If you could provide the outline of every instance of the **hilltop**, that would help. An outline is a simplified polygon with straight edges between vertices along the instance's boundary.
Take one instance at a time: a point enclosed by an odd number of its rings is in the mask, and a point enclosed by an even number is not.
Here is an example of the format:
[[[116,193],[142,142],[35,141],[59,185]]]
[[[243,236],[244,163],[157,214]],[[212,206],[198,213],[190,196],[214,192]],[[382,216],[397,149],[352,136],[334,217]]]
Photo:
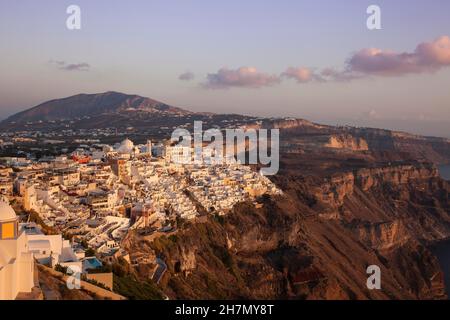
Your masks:
[[[48,101],[14,115],[3,121],[6,123],[21,123],[37,121],[62,120],[74,119],[82,117],[89,117],[127,111],[139,111],[151,113],[190,114],[191,112],[148,98],[136,95],[131,95],[118,92],[109,91],[109,92],[93,94],[80,94],[60,99],[56,99]]]

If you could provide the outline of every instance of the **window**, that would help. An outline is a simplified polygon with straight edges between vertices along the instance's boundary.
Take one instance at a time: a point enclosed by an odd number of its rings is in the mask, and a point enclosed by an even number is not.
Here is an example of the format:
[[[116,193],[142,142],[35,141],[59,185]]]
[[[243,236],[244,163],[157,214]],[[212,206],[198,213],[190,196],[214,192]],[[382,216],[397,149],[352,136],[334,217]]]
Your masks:
[[[10,223],[5,223],[1,225],[1,235],[3,240],[10,239],[14,239],[15,237],[15,223],[13,222],[8,222]]]

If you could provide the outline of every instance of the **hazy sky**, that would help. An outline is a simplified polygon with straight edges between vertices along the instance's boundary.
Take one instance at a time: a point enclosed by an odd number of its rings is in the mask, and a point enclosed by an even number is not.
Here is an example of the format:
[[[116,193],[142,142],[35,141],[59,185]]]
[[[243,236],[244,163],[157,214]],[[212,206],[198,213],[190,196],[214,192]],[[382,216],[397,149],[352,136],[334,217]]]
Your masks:
[[[212,0],[152,0],[133,1],[105,0],[0,0],[0,119],[47,100],[82,93],[95,93],[113,90],[146,96],[195,111],[250,114],[268,116],[296,116],[319,122],[376,126],[431,135],[450,136],[450,0],[370,0],[327,1],[277,0],[216,1]],[[369,31],[366,26],[367,7],[372,4],[381,6],[382,30]],[[81,30],[70,31],[66,27],[66,9],[71,3],[81,7]]]

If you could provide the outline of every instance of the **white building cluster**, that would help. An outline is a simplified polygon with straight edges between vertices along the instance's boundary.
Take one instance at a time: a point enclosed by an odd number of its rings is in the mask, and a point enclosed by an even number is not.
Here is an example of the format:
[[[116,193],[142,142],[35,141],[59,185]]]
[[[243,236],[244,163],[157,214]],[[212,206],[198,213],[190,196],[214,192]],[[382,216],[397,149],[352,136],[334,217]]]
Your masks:
[[[236,164],[225,166],[208,166],[189,171],[189,174],[192,184],[188,189],[207,211],[217,211],[221,214],[224,214],[231,209],[235,204],[249,199],[253,199],[266,193],[273,194],[280,194],[281,192],[269,179],[253,171],[249,167]]]
[[[128,219],[132,208],[138,205],[151,204],[152,208],[151,220],[165,221],[174,215],[184,219],[192,219],[199,215],[199,207],[208,212],[226,213],[237,203],[248,200],[252,200],[263,194],[277,194],[281,192],[269,180],[248,167],[227,159],[218,163],[211,161],[212,153],[207,149],[203,150],[201,163],[181,163],[179,156],[194,153],[192,148],[153,144],[149,141],[143,145],[135,146],[131,140],[126,139],[121,143],[113,146],[101,145],[80,147],[69,156],[60,156],[46,162],[12,161],[8,159],[9,163],[16,172],[13,179],[9,166],[0,170],[0,181],[10,181],[19,196],[22,197],[25,210],[36,212],[47,226],[55,227],[62,231],[69,231],[73,234],[82,235],[95,244],[97,249],[109,241],[120,241],[121,238],[93,236],[97,232],[84,222],[93,219],[101,225],[107,225],[113,217]],[[133,223],[142,219],[135,217]],[[128,220],[128,226],[133,225]]]
[[[130,229],[143,229],[151,232],[173,232],[176,219],[194,219],[201,214],[211,213],[226,214],[237,203],[254,199],[264,194],[277,194],[282,193],[267,178],[255,172],[251,168],[232,161],[217,164],[210,161],[212,154],[206,150],[201,163],[182,163],[173,160],[183,152],[192,152],[191,148],[183,149],[149,142],[138,146],[126,138],[122,143],[111,146],[107,145],[81,146],[71,154],[50,158],[43,158],[38,161],[20,158],[1,159],[3,164],[0,168],[0,195],[17,201],[36,223],[18,224],[17,218],[5,205],[0,205],[2,224],[0,232],[0,286],[6,283],[2,280],[26,272],[19,268],[28,268],[27,274],[31,273],[29,264],[32,259],[50,266],[76,266],[83,270],[88,262],[83,253],[87,246],[102,256],[111,256],[121,252],[120,245]],[[8,298],[24,289],[22,282],[28,288],[30,284],[28,278],[13,281],[15,288],[1,289],[0,293],[8,291]],[[49,228],[60,233],[59,235],[45,235],[40,228]],[[76,240],[72,243],[61,238],[62,233]],[[19,264],[15,267],[10,265],[13,258]],[[83,244],[84,249],[74,243]]]

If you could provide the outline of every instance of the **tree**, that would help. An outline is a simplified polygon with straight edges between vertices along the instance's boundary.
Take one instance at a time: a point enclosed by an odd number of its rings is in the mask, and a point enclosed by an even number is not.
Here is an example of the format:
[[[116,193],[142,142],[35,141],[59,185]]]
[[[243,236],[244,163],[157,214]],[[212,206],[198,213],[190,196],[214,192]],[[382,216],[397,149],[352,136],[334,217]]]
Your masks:
[[[85,256],[88,257],[94,257],[96,253],[94,249],[91,248],[87,248],[85,252]]]

